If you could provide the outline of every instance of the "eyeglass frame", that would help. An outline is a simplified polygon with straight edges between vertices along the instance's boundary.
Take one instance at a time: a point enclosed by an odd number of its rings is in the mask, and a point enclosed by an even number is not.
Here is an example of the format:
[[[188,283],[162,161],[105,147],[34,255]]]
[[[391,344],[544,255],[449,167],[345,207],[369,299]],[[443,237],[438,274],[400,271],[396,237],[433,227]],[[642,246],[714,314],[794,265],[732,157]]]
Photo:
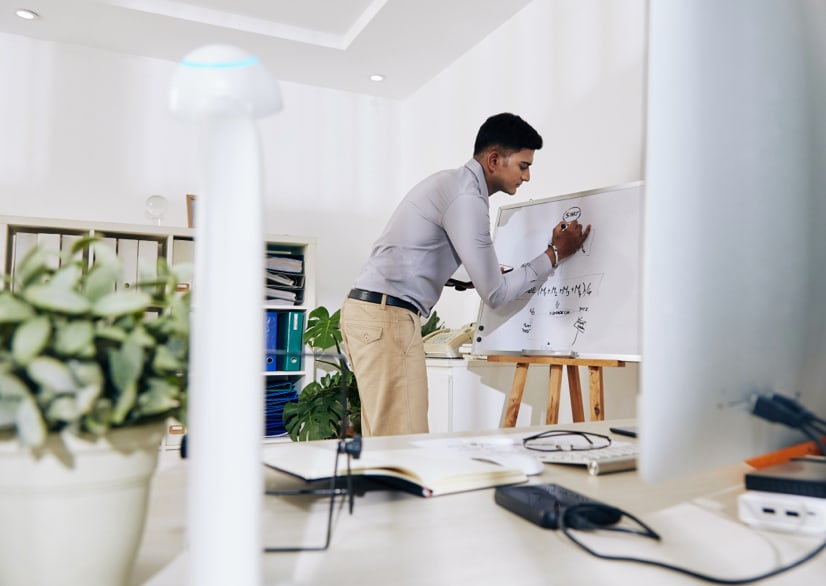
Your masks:
[[[603,449],[611,446],[612,440],[609,436],[592,432],[588,432],[568,430],[548,430],[534,435],[523,438],[522,443],[523,448],[533,451],[544,452],[588,451]],[[590,445],[586,447],[578,447],[572,446],[565,448],[557,446],[553,449],[545,449],[528,445],[532,441],[553,437],[561,437],[564,436],[576,436],[584,438]],[[599,438],[608,442],[604,445],[595,446],[591,438]]]

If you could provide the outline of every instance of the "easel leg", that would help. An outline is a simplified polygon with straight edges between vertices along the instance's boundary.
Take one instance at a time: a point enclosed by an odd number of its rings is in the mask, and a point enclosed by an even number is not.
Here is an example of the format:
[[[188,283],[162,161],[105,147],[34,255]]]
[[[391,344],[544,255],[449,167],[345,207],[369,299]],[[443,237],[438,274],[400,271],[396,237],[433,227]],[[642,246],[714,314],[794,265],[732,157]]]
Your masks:
[[[603,375],[603,371],[602,367],[589,366],[589,378],[590,406],[591,412],[590,417],[592,421],[604,421],[604,398]]]
[[[515,427],[520,408],[521,403],[528,372],[529,363],[517,363],[513,382],[510,393],[507,400],[506,409],[503,419],[502,427]]]
[[[567,368],[568,381],[571,405],[572,417],[574,422],[584,422],[585,420],[580,377],[578,367],[574,365],[568,365]]]
[[[560,399],[562,375],[562,365],[550,365],[550,373],[548,403],[546,410],[546,416],[545,420],[546,424],[554,424],[558,423],[558,418]]]

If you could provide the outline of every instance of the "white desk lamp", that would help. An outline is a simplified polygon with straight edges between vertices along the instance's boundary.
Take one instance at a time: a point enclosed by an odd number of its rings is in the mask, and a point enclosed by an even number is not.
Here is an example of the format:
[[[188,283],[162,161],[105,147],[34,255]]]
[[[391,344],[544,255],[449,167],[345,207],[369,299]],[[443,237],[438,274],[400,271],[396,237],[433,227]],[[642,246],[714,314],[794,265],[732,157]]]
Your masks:
[[[199,196],[195,219],[195,261],[188,425],[188,501],[189,584],[199,586],[260,585],[261,579],[263,473],[260,455],[264,424],[263,370],[264,366],[264,254],[261,156],[254,119],[279,111],[282,105],[279,87],[254,56],[232,46],[213,45],[194,50],[182,60],[171,84],[170,108],[178,117],[199,121],[203,124],[205,192]]]

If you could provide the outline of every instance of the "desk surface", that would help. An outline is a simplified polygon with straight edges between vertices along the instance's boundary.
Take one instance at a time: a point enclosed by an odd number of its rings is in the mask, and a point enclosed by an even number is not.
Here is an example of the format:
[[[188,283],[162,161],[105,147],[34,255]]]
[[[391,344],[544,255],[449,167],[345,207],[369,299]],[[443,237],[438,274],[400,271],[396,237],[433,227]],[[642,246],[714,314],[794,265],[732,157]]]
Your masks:
[[[698,580],[656,568],[595,559],[577,548],[559,532],[542,529],[495,505],[491,489],[427,499],[391,491],[371,492],[357,498],[352,516],[344,506],[336,508],[330,549],[325,552],[262,554],[264,583],[302,585],[357,584],[361,585],[512,584],[523,586],[558,584],[699,584]],[[634,538],[615,534],[587,536],[611,552],[646,557],[664,554],[679,565],[726,578],[752,576],[792,560],[817,546],[818,539],[755,532],[737,521],[736,502],[747,466],[742,464],[658,485],[643,484],[635,471],[590,477],[584,468],[547,464],[541,476],[531,477],[531,482],[555,482],[640,516],[662,534],[663,543],[647,545]],[[152,487],[146,529],[131,583],[135,586],[181,586],[186,583],[185,510],[187,463],[170,452],[164,454]],[[324,497],[265,497],[264,543],[269,546],[320,545],[325,537],[328,502]],[[820,583],[826,573],[826,553],[799,568],[761,583],[771,585]],[[410,441],[424,436],[366,438],[364,450],[409,447]],[[266,472],[267,487],[296,487],[300,481],[274,471]],[[560,426],[606,432],[608,426],[634,423],[618,420]],[[522,434],[537,428],[495,431]],[[264,449],[278,450],[278,443]]]

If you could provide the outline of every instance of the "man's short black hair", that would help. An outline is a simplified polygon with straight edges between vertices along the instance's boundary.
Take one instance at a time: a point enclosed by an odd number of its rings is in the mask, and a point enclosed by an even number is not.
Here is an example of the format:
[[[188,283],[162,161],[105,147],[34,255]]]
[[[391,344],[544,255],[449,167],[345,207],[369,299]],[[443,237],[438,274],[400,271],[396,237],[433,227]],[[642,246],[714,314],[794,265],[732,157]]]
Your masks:
[[[534,128],[517,115],[509,113],[501,113],[489,117],[479,129],[474,146],[474,156],[479,154],[493,146],[498,146],[511,151],[519,151],[523,149],[539,150],[543,143],[542,138]]]

